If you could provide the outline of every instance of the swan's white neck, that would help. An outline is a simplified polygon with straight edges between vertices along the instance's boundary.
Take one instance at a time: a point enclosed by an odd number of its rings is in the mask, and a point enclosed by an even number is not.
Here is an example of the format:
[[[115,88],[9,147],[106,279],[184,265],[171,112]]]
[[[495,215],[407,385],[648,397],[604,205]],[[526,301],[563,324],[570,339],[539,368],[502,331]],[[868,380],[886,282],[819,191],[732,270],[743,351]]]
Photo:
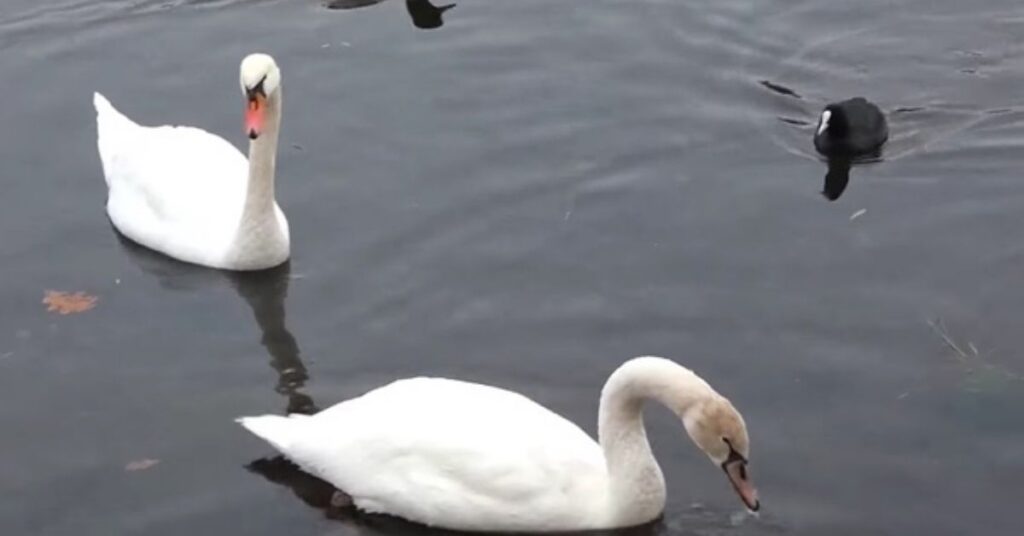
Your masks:
[[[264,122],[265,128],[258,138],[250,141],[248,158],[249,164],[249,175],[245,201],[238,230],[232,250],[236,257],[242,259],[260,259],[277,254],[281,248],[287,255],[288,239],[281,227],[276,215],[275,186],[275,166],[281,117],[281,91],[280,87],[267,98],[267,106]]]
[[[693,372],[669,360],[652,357],[642,357],[628,361],[617,369],[607,381],[602,391],[599,414],[599,441],[605,456],[609,477],[609,514],[613,517],[612,526],[632,526],[650,521],[658,517],[664,509],[666,493],[663,475],[652,453],[647,439],[642,416],[642,404],[649,399],[656,400],[670,409],[681,418],[699,401],[715,396],[713,389]]]

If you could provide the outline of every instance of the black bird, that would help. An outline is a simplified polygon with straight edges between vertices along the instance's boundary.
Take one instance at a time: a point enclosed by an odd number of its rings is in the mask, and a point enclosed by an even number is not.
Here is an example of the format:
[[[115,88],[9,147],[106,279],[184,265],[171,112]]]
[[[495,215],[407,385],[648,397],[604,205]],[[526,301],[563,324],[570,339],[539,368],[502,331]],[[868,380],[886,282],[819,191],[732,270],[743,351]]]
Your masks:
[[[828,158],[856,159],[866,157],[878,156],[881,146],[888,140],[888,128],[884,114],[877,106],[862,97],[857,97],[827,105],[821,114],[814,138],[814,144],[817,151]]]

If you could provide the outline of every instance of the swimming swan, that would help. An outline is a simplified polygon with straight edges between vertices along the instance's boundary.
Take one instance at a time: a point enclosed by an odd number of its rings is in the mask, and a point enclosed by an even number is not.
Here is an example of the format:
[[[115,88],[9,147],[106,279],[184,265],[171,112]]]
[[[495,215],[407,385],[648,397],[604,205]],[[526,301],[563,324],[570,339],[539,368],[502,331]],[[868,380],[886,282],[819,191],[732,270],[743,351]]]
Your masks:
[[[640,357],[625,362],[608,379],[601,393],[597,443],[573,423],[518,393],[494,387],[448,379],[423,377],[399,380],[311,415],[242,417],[236,421],[267,442],[306,471],[336,486],[355,507],[365,512],[387,514],[431,526],[467,531],[550,532],[628,527],[647,523],[662,515],[666,498],[665,481],[647,441],[641,409],[647,399],[662,403],[678,415],[691,439],[724,471],[747,508],[757,510],[760,505],[748,473],[749,442],[744,420],[731,403],[690,370],[664,358]]]
[[[97,115],[98,149],[108,189],[107,213],[114,226],[132,241],[180,260],[209,267],[233,270],[258,270],[282,264],[290,257],[288,222],[274,198],[275,161],[281,115],[281,73],[273,58],[265,54],[251,54],[240,65],[241,88],[246,97],[245,129],[250,139],[248,159],[225,139],[195,127],[173,126],[148,127],[139,125],[119,112],[99,92],[93,95]]]

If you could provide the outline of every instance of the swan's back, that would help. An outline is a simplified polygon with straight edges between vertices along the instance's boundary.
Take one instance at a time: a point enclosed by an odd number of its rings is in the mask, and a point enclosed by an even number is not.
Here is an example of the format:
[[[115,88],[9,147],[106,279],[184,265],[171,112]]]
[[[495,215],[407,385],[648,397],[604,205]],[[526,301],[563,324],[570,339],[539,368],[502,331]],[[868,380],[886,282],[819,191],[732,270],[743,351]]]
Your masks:
[[[107,171],[116,169],[119,158],[119,148],[134,142],[134,135],[140,131],[141,127],[119,112],[104,96],[96,92],[93,100],[97,115],[97,146],[104,172],[104,179],[110,187],[110,177]]]
[[[222,263],[236,234],[243,207],[248,175],[248,161],[238,149],[222,138],[197,128],[178,126],[145,127],[139,125],[115,109],[105,97],[95,92],[94,103],[97,114],[97,145],[108,189],[107,212],[116,228],[133,241],[182,260],[215,267]]]
[[[603,454],[596,442],[574,424],[521,395],[493,387],[439,378],[415,378],[395,382],[311,416],[270,416],[243,418],[239,422],[305,469],[351,495],[361,510],[390,514],[427,524],[465,530],[512,531],[538,528],[539,522],[553,530],[588,529],[601,521],[605,505],[606,473]]]

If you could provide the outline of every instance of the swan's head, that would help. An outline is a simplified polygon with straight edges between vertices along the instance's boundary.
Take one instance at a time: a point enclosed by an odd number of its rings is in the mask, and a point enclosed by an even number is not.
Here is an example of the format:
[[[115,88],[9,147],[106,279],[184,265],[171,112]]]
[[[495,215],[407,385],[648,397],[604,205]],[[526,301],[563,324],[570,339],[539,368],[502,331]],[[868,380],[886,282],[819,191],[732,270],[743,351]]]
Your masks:
[[[717,395],[691,407],[683,416],[684,425],[688,433],[697,446],[708,455],[712,462],[721,467],[744,504],[752,511],[757,511],[760,507],[757,492],[751,481],[749,470],[749,440],[744,420],[740,414],[726,398]]]
[[[255,139],[261,135],[265,127],[265,119],[268,100],[275,98],[280,87],[281,75],[280,71],[272,57],[266,54],[254,53],[244,58],[240,67],[240,86],[247,100],[247,107],[245,117],[245,130],[250,139]]]

